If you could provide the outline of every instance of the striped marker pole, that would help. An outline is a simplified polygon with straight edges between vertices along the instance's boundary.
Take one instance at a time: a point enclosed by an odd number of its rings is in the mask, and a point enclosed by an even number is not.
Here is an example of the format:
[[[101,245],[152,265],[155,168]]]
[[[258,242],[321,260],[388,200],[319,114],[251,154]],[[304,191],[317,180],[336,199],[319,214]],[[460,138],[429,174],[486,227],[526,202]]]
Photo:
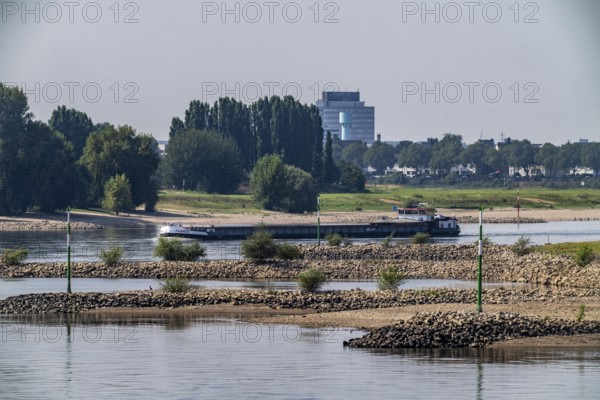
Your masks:
[[[482,312],[482,266],[483,244],[483,231],[482,226],[483,206],[480,206],[479,225],[479,230],[478,263],[478,281],[477,304],[477,312]]]
[[[70,207],[68,207],[67,210],[67,293],[72,293],[71,286],[71,257],[70,234]]]
[[[320,245],[321,240],[320,231],[320,196],[318,196],[317,199],[317,240],[319,247]]]

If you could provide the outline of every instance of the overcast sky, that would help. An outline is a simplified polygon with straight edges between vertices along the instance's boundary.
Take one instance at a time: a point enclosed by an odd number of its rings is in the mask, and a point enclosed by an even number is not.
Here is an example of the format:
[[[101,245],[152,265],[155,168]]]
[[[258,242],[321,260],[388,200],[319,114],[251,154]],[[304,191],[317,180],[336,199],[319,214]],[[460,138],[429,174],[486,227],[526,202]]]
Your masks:
[[[220,96],[231,96],[243,101],[253,101],[258,95],[289,94],[312,104],[323,89],[360,90],[363,101],[376,108],[376,130],[387,140],[423,140],[449,132],[462,135],[469,144],[480,137],[498,139],[501,132],[512,138],[559,144],[583,138],[600,142],[600,2],[592,0],[433,2],[409,2],[376,0],[219,2],[176,1],[110,2],[27,2],[1,2],[0,45],[0,82],[26,83],[31,110],[38,119],[47,120],[53,109],[62,104],[84,111],[96,122],[127,124],[165,140],[172,116],[182,116],[192,98],[212,102]]]

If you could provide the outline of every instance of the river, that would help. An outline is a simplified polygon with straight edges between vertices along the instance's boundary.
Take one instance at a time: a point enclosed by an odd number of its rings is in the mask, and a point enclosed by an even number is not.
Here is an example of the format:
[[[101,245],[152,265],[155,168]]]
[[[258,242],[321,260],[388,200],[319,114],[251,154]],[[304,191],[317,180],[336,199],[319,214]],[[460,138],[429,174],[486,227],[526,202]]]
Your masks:
[[[179,314],[130,315],[120,313],[117,318],[106,315],[0,317],[0,386],[2,399],[108,399],[159,398],[182,399],[321,399],[435,399],[597,399],[600,392],[600,350],[487,349],[382,351],[343,348],[342,341],[359,336],[364,332],[328,328],[318,329],[289,325],[268,325],[244,323],[233,319],[198,317]]]
[[[123,260],[154,260],[152,252],[157,240],[158,233],[160,226],[143,228],[111,228],[100,230],[72,231],[72,257],[73,261],[97,261],[101,250],[120,244],[125,250]],[[529,237],[534,244],[566,242],[595,241],[600,240],[600,221],[559,221],[540,224],[488,224],[484,226],[484,234],[497,244],[512,244],[522,235]],[[26,262],[47,262],[64,261],[66,257],[65,232],[43,232],[18,231],[14,232],[0,232],[0,249],[21,246],[28,247],[29,256]],[[207,250],[207,259],[240,259],[240,241],[211,241],[203,243]],[[479,230],[478,224],[462,224],[460,236],[448,238],[433,238],[432,242],[443,243],[474,243],[478,238]],[[353,239],[354,243],[366,243],[376,241],[372,239]],[[409,243],[411,238],[400,238],[393,241],[403,243]],[[315,243],[315,240],[302,240],[295,243]]]

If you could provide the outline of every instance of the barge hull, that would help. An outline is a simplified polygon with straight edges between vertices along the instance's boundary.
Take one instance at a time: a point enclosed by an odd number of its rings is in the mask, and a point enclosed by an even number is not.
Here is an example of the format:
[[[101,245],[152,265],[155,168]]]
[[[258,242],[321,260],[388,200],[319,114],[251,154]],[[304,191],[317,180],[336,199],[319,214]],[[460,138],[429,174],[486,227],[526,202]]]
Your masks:
[[[424,222],[406,222],[402,223],[382,222],[383,223],[360,224],[325,224],[320,226],[320,235],[323,239],[326,235],[336,233],[349,238],[384,238],[389,236],[398,237],[410,237],[419,232],[431,234],[433,236],[456,236],[460,233],[460,229],[438,229],[435,224]],[[246,225],[230,226],[193,227],[184,229],[167,230],[160,236],[191,238],[205,240],[244,240],[256,230],[255,226]],[[268,225],[264,228],[271,233],[275,239],[317,239],[317,225],[305,225]]]

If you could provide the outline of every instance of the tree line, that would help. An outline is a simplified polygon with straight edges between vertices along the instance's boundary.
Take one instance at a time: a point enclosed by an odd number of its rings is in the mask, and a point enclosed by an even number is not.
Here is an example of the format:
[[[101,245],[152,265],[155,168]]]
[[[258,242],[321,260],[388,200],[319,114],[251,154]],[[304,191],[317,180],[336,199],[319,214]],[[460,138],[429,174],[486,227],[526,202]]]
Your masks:
[[[431,138],[424,142],[401,141],[395,146],[385,143],[376,143],[368,148],[364,143],[355,143],[343,148],[339,153],[339,160],[350,162],[362,167],[372,166],[381,174],[387,169],[397,164],[401,167],[406,166],[441,174],[449,174],[452,168],[461,165],[473,165],[478,176],[506,175],[510,168],[527,170],[535,166],[543,166],[546,176],[553,177],[567,173],[578,167],[588,167],[597,172],[600,170],[600,143],[566,143],[559,147],[548,142],[539,147],[526,140],[513,140],[509,138],[498,144],[483,140],[464,146],[462,136],[454,134],[445,134],[441,140]]]
[[[159,162],[158,142],[149,135],[139,134],[130,126],[116,127],[109,123],[94,124],[85,113],[61,106],[54,110],[48,122],[37,121],[29,110],[27,98],[21,89],[0,84],[0,215],[7,215],[24,212],[32,208],[50,212],[68,207],[86,207],[108,205],[116,212],[145,204],[146,209],[152,210],[157,200],[158,182],[156,172]]]

